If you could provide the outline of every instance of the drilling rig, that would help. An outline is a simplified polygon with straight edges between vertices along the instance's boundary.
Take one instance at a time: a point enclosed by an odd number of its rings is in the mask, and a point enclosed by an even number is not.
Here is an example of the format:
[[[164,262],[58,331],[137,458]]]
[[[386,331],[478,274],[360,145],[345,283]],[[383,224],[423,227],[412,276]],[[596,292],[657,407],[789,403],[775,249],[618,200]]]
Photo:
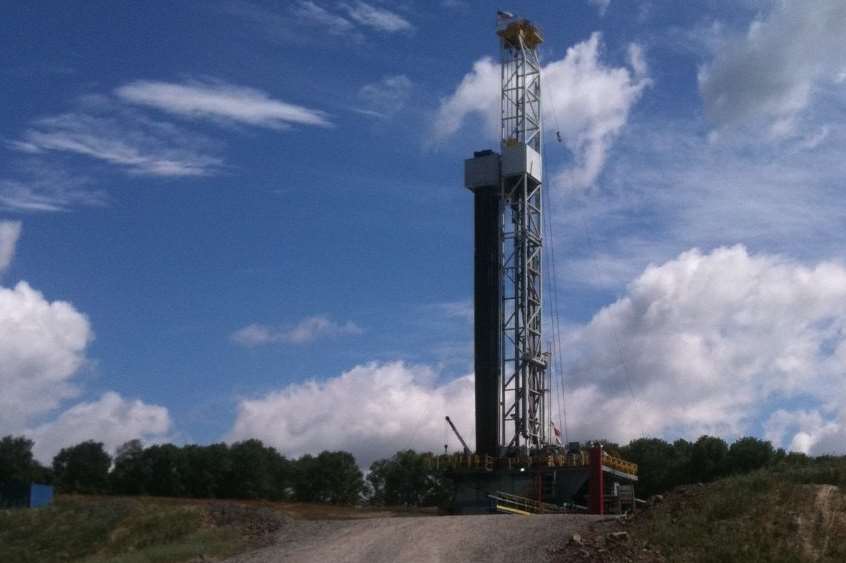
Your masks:
[[[474,193],[475,221],[475,295],[476,445],[479,453],[495,456],[529,453],[546,445],[547,358],[542,349],[542,159],[541,70],[537,50],[543,39],[539,28],[527,20],[500,13],[497,28],[501,49],[500,153],[482,150],[465,162],[465,186]]]
[[[454,509],[459,512],[501,511],[506,512],[545,511],[582,501],[594,513],[604,513],[608,488],[616,495],[621,486],[633,503],[637,466],[609,455],[597,444],[585,449],[574,443],[564,448],[549,441],[551,418],[546,404],[551,384],[548,369],[551,357],[543,350],[543,156],[541,73],[538,51],[544,36],[537,24],[506,12],[498,12],[496,32],[500,43],[500,151],[480,150],[465,162],[465,186],[474,196],[474,285],[475,421],[476,451],[440,456],[456,485]]]

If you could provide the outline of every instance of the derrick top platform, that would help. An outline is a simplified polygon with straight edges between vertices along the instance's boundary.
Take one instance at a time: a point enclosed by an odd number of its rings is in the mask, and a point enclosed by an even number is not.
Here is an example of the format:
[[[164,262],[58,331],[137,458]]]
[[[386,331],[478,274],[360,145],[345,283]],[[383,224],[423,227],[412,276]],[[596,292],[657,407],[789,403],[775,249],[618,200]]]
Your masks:
[[[513,17],[499,17],[497,25],[497,34],[505,43],[516,46],[520,45],[519,37],[522,35],[524,45],[529,49],[533,49],[543,42],[543,34],[541,29],[529,20],[524,18],[518,18]]]

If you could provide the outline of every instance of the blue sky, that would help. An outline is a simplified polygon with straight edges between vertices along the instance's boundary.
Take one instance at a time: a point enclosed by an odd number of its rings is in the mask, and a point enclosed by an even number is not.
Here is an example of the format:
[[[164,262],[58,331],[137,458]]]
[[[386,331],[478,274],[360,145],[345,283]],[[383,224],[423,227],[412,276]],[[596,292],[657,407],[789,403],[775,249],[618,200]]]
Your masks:
[[[3,87],[0,91],[0,335],[0,379],[8,389],[0,433],[28,432],[42,458],[73,441],[94,437],[113,447],[133,437],[204,442],[258,436],[292,456],[329,447],[351,449],[364,461],[408,445],[438,449],[444,438],[441,418],[448,413],[471,435],[472,409],[472,200],[462,186],[462,160],[480,148],[494,147],[498,78],[494,7],[465,1],[295,1],[277,2],[19,4],[0,7]],[[507,7],[544,27],[546,161],[562,340],[568,424],[574,438],[753,433],[802,451],[843,451],[846,438],[843,238],[846,208],[842,201],[846,58],[838,47],[846,16],[838,2],[574,2],[517,2]]]

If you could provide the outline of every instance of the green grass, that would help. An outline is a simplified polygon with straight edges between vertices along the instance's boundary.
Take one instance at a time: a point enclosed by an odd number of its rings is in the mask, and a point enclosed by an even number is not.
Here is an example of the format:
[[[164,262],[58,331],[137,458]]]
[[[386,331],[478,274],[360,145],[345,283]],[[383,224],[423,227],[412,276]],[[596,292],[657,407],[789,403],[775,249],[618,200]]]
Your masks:
[[[159,499],[95,497],[59,497],[53,506],[39,509],[0,511],[0,561],[27,563],[60,563],[78,561],[89,563],[176,563],[203,556],[220,558],[235,554],[256,545],[256,538],[245,529],[248,518],[222,525],[216,524],[214,515],[206,503],[178,502]],[[258,518],[269,518],[263,512]],[[240,511],[251,513],[248,508]]]
[[[842,487],[846,492],[846,459],[833,459],[799,467],[780,466],[746,475],[727,478],[705,486],[684,487],[668,495],[665,503],[645,513],[634,521],[632,529],[637,537],[657,546],[670,561],[732,563],[828,561],[833,562],[846,561],[846,501],[842,495],[836,495],[833,508],[839,515],[825,528],[816,503],[818,485],[830,484]]]

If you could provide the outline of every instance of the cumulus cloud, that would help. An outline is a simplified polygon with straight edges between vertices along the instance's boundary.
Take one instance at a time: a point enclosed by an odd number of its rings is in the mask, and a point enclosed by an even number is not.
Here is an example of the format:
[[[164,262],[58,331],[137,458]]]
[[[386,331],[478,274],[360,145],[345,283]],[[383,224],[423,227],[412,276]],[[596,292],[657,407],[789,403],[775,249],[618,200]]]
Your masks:
[[[642,436],[697,437],[704,433],[733,437],[753,433],[763,424],[766,438],[788,449],[816,454],[846,451],[846,385],[846,266],[829,260],[810,266],[776,255],[750,254],[743,246],[719,248],[707,253],[692,249],[663,264],[650,266],[632,281],[623,297],[598,312],[587,324],[569,327],[564,334],[566,390],[570,439],[583,440],[604,437],[623,442]],[[230,440],[258,437],[292,456],[329,448],[351,450],[363,465],[403,448],[439,450],[443,435],[443,415],[452,416],[465,437],[473,438],[473,375],[440,384],[432,368],[396,363],[366,363],[328,380],[296,383],[262,397],[241,400]]]
[[[592,185],[599,175],[606,160],[609,149],[627,122],[630,111],[650,82],[641,49],[634,44],[629,50],[629,68],[607,66],[600,59],[602,43],[600,33],[593,33],[590,38],[569,48],[564,58],[544,65],[543,73],[544,119],[548,128],[553,124],[560,132],[564,143],[573,157],[573,165],[556,176],[556,182],[570,189],[583,189]],[[499,129],[499,64],[490,58],[483,58],[475,63],[471,72],[466,75],[452,94],[442,100],[434,122],[433,137],[436,142],[445,140],[455,134],[470,116],[481,119],[486,136],[496,139]]]
[[[768,408],[802,398],[817,403],[816,414],[804,420],[804,426],[815,429],[818,441],[843,431],[846,420],[830,410],[846,397],[843,376],[846,364],[846,269],[839,263],[823,262],[811,267],[775,255],[750,255],[743,246],[734,246],[706,254],[693,249],[662,265],[649,267],[629,285],[626,295],[597,313],[588,324],[571,330],[564,348],[570,352],[566,360],[570,427],[579,439],[602,435],[625,441],[643,435],[696,435],[707,433],[729,436],[752,432],[755,422],[769,416]],[[796,433],[777,442],[814,451],[812,442]],[[770,423],[770,436],[778,436],[786,416],[775,414]]]
[[[119,87],[115,92],[118,97],[130,103],[150,107],[173,114],[194,118],[204,118],[279,129],[288,128],[291,124],[330,127],[327,115],[323,112],[271,98],[267,93],[256,89],[222,83],[177,83],[154,81],[135,81]]]
[[[500,72],[499,63],[487,56],[474,63],[471,71],[465,75],[453,93],[442,100],[435,118],[432,134],[436,141],[443,141],[458,132],[468,117],[475,116],[481,118],[486,136],[492,138],[499,134],[499,94]]]
[[[605,66],[600,60],[601,36],[594,32],[589,40],[569,48],[565,59],[548,64],[545,69],[544,93],[547,123],[553,123],[560,131],[564,142],[574,157],[574,165],[559,175],[555,182],[567,189],[583,189],[592,185],[598,177],[604,165],[611,146],[627,122],[631,108],[640,98],[645,88],[651,83],[646,74],[647,68],[640,48],[633,44],[628,51],[630,68]]]
[[[47,413],[58,406],[62,401],[76,395],[78,391],[71,379],[85,363],[85,348],[94,336],[87,318],[69,303],[61,301],[49,301],[38,291],[22,280],[13,288],[0,287],[0,389],[0,429],[20,429],[33,417]]]
[[[840,0],[815,0],[811,2],[789,0],[775,3],[771,12],[754,20],[743,35],[726,36],[718,46],[712,60],[701,67],[698,75],[699,87],[708,114],[720,125],[729,125],[756,118],[765,120],[774,135],[783,135],[792,131],[798,114],[807,107],[817,87],[837,81],[838,75],[846,65],[846,55],[842,42],[846,32],[846,5]]]
[[[392,116],[402,110],[408,101],[412,88],[412,81],[405,75],[384,76],[380,81],[363,86],[359,91],[358,96],[365,106],[362,112],[378,117],[385,118]]]
[[[0,275],[9,266],[14,256],[17,241],[19,237],[22,223],[14,221],[0,221]]]
[[[76,404],[44,423],[70,399],[78,396],[81,391],[76,379],[87,362],[86,349],[94,336],[88,319],[71,304],[63,301],[50,301],[26,282],[22,281],[10,288],[0,286],[0,411],[0,435],[24,434],[34,439],[36,456],[43,462],[49,462],[52,455],[62,447],[88,439],[102,440],[111,448],[128,439],[157,437],[168,431],[170,423],[166,408],[135,401],[126,401],[114,392],[107,392],[98,401]],[[0,245],[5,237],[16,239],[20,232],[20,225],[0,221]]]
[[[236,421],[227,439],[232,441],[255,437],[272,445],[289,456],[320,452],[325,449],[344,449],[352,452],[361,466],[366,467],[373,461],[410,447],[425,451],[441,451],[445,434],[444,417],[449,414],[472,447],[474,406],[472,376],[465,376],[447,383],[439,383],[435,372],[428,368],[395,362],[362,364],[336,377],[320,382],[312,380],[291,385],[260,398],[243,400],[239,403]]]
[[[108,451],[113,451],[128,440],[137,439],[147,442],[164,440],[171,427],[171,420],[167,409],[161,406],[147,404],[139,400],[127,400],[114,392],[106,392],[96,401],[79,403],[62,412],[58,417],[27,432],[35,442],[34,455],[44,463],[48,463],[61,448],[91,439],[103,442]]]
[[[360,327],[351,321],[343,322],[337,322],[324,315],[319,315],[305,318],[295,325],[287,328],[280,328],[254,323],[237,330],[231,337],[234,342],[249,347],[272,344],[290,344],[299,345],[309,343],[321,338],[332,338],[342,336],[359,335],[364,332]]]
[[[764,424],[765,438],[776,444],[781,444],[790,451],[816,455],[843,453],[846,449],[846,412],[838,418],[836,414],[827,418],[817,410],[790,410],[779,409],[770,415]]]

